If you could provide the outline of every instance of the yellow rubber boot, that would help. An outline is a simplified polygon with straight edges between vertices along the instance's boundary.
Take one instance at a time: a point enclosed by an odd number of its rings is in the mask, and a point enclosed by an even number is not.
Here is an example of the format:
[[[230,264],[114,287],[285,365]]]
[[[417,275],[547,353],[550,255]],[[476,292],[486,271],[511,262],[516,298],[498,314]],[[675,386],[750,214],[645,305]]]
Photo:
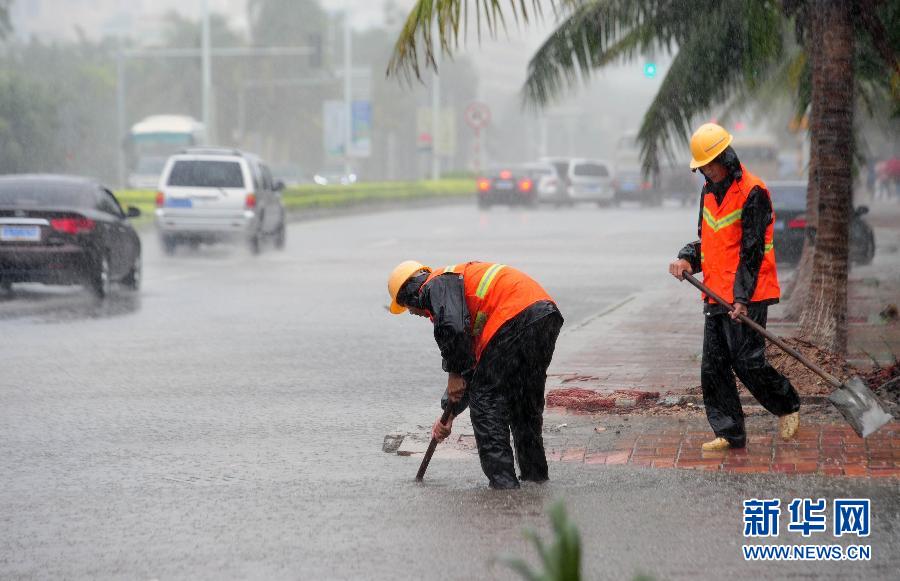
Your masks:
[[[730,443],[724,438],[718,437],[713,440],[708,442],[703,443],[701,447],[705,451],[718,451],[725,450],[730,448]]]
[[[789,440],[794,437],[799,427],[799,411],[779,417],[779,429],[780,435],[783,440]]]

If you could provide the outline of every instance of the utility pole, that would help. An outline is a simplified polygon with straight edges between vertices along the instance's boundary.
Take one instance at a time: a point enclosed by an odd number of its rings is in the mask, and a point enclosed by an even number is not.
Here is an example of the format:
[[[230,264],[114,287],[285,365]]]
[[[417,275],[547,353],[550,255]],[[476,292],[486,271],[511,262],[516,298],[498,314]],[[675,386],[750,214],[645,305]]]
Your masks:
[[[207,137],[210,142],[215,142],[215,134],[213,126],[211,107],[212,78],[211,63],[210,15],[209,8],[209,0],[202,0],[202,39],[201,43],[202,63],[202,118]]]
[[[435,24],[433,39],[433,48],[435,63],[435,68],[432,73],[431,117],[431,136],[432,140],[431,175],[431,180],[439,180],[441,172],[440,161],[438,154],[440,115],[440,81],[438,68],[440,67],[441,47],[439,37],[439,30]]]
[[[346,176],[350,176],[351,170],[350,158],[352,143],[352,125],[353,121],[352,116],[352,31],[350,23],[350,10],[345,3],[344,20],[344,96],[345,122],[344,129],[344,171]]]

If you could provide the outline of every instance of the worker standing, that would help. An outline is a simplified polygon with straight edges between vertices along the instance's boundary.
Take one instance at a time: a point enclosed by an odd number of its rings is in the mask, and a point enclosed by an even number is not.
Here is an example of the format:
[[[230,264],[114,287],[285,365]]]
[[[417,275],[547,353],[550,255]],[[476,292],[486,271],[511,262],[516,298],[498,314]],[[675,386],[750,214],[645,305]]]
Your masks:
[[[681,280],[684,272],[695,273],[702,270],[704,282],[710,289],[733,304],[731,312],[704,295],[705,320],[701,374],[701,382],[707,417],[716,437],[701,446],[705,451],[744,447],[746,443],[744,417],[735,381],[735,374],[765,409],[779,417],[780,436],[786,440],[794,437],[799,425],[799,397],[792,384],[766,361],[764,337],[738,322],[737,315],[742,313],[764,327],[766,323],[768,306],[779,301],[780,289],[777,277],[773,237],[775,217],[770,195],[763,181],[741,164],[735,151],[730,145],[733,137],[719,125],[708,123],[701,126],[691,137],[691,171],[699,169],[706,179],[703,187],[698,230],[700,240],[686,245],[670,265],[669,272]]]
[[[564,320],[555,303],[538,283],[520,271],[502,264],[471,262],[433,269],[415,261],[405,261],[394,269],[388,280],[391,313],[400,314],[408,309],[411,314],[430,318],[434,326],[434,336],[443,358],[442,367],[449,375],[441,407],[454,406],[447,424],[435,421],[432,436],[443,441],[451,432],[453,419],[468,406],[481,465],[491,488],[508,489],[519,487],[519,480],[540,482],[548,480],[548,469],[543,445],[542,430],[546,373]],[[520,469],[520,478],[516,477],[513,453],[510,444],[511,430]]]

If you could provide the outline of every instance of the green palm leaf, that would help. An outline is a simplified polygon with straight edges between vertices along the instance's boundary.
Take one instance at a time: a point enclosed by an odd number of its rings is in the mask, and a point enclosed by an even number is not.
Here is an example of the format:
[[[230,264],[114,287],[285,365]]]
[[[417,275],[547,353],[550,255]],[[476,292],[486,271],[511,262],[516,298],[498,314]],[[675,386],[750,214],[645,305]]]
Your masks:
[[[542,3],[538,0],[457,0],[418,0],[411,10],[396,41],[393,54],[387,68],[387,76],[401,76],[408,80],[413,75],[420,80],[422,67],[418,46],[423,49],[425,66],[436,70],[434,34],[436,28],[441,51],[450,54],[458,45],[461,24],[464,31],[469,19],[471,6],[479,40],[483,29],[493,36],[506,27],[505,9],[511,14],[516,23],[527,24],[533,19],[543,17]],[[557,5],[573,5],[577,0],[551,0],[550,4],[555,12]]]

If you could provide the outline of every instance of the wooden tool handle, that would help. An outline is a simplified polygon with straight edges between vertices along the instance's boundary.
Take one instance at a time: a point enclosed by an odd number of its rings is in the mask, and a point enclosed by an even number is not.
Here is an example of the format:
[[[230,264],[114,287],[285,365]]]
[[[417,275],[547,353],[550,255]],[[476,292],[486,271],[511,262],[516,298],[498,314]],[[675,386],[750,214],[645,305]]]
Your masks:
[[[775,344],[784,351],[827,381],[832,387],[837,388],[842,387],[842,383],[836,378],[808,359],[796,350],[785,343],[783,340],[743,314],[739,314],[738,319],[745,324]],[[688,273],[684,271],[683,275],[684,279],[721,305],[727,308],[730,312],[734,310],[733,306],[698,280]]]
[[[432,438],[426,451],[416,476],[416,481],[422,481],[433,454],[438,444],[438,440],[432,437]],[[444,411],[441,417],[440,423],[446,424],[451,415],[452,402],[448,402],[447,407]]]

